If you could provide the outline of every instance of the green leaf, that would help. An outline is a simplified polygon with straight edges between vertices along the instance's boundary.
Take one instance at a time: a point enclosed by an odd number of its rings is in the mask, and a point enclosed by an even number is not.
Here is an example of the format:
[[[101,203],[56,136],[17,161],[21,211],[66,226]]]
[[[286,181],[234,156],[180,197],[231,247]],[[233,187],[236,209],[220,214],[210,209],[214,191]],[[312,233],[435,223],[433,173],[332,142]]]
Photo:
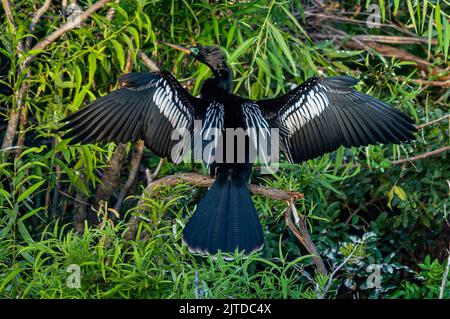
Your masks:
[[[407,199],[407,195],[405,191],[399,186],[394,186],[393,189],[394,193],[403,201],[406,201]]]
[[[230,64],[236,60],[253,44],[256,39],[256,37],[251,37],[246,40],[237,48],[233,52],[229,57],[228,61]]]
[[[407,4],[410,16],[411,19],[415,29],[415,32],[418,33],[417,25],[416,22],[415,18],[415,14],[411,0],[407,0]]]
[[[436,29],[438,34],[439,44],[440,48],[443,48],[443,35],[441,17],[441,13],[439,1],[438,1],[435,8],[435,15]]]
[[[97,61],[96,54],[94,53],[90,53],[88,57],[89,75],[89,83],[91,84],[93,83],[96,70],[97,66],[96,59]]]
[[[276,27],[271,24],[270,25],[272,34],[275,40],[278,44],[282,50],[284,54],[290,63],[291,65],[292,71],[295,76],[296,72],[297,68],[296,69],[296,64],[293,58],[290,50],[283,36],[280,31]]]
[[[17,200],[17,204],[18,204],[24,200],[39,188],[45,181],[46,180],[41,180],[27,189],[22,193],[20,195]]]
[[[449,50],[450,44],[450,24],[447,19],[444,19],[444,44],[443,42],[444,54],[445,59],[447,62]]]
[[[116,56],[117,60],[118,59],[121,71],[122,70],[124,70],[125,66],[125,56],[124,51],[122,46],[117,40],[113,39],[111,39],[111,42],[115,50]]]

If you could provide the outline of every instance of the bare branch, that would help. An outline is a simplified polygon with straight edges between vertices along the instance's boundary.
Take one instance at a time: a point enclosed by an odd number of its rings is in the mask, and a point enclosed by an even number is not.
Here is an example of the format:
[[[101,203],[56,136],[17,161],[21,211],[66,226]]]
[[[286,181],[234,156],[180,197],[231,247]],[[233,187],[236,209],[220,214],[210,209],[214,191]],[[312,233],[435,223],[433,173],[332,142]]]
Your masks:
[[[423,80],[421,79],[411,79],[410,81],[427,86],[444,87],[450,87],[450,80],[442,81]]]
[[[144,146],[144,140],[140,140],[136,143],[136,147],[133,154],[130,165],[130,170],[128,178],[124,186],[122,187],[114,208],[117,212],[120,208],[127,193],[131,187],[136,177],[141,159],[142,157]]]
[[[409,162],[417,161],[422,159],[436,155],[450,150],[450,146],[445,146],[438,149],[415,156],[408,158],[392,161],[390,162],[394,165],[397,165]]]
[[[149,193],[157,186],[172,186],[183,182],[189,184],[199,187],[210,187],[213,183],[215,179],[211,177],[196,173],[181,173],[179,174],[171,175],[163,177],[155,181],[148,185],[144,192]],[[303,198],[303,194],[293,191],[286,191],[253,184],[249,184],[248,187],[253,194],[262,196],[277,200],[287,200]]]
[[[389,44],[428,44],[428,38],[420,37],[414,37],[410,36],[410,37],[395,36],[375,35],[353,35],[351,36],[347,34],[342,35],[336,34],[331,35],[319,33],[310,33],[309,36],[313,38],[320,39],[337,39],[341,40],[350,39],[354,41],[358,40],[362,42],[375,42]],[[431,44],[436,44],[437,42],[434,38]]]
[[[416,126],[417,129],[421,129],[430,125],[432,125],[446,119],[449,119],[450,121],[450,114],[448,114],[442,117],[425,123],[420,125]]]
[[[181,183],[185,183],[204,188],[210,187],[214,183],[214,178],[196,173],[182,173],[166,176],[154,181],[147,186],[143,193],[151,195],[156,186],[173,186]],[[304,195],[298,192],[292,191],[286,191],[253,184],[248,185],[248,189],[254,194],[278,200],[289,201],[305,197]],[[137,216],[132,216],[128,223],[128,227],[125,237],[130,240],[135,238],[138,227],[141,219]],[[144,203],[143,196],[137,206],[142,207]]]
[[[316,266],[318,272],[322,274],[326,274],[327,270],[318,250],[311,238],[307,227],[306,218],[303,214],[299,216],[295,207],[293,197],[287,201],[288,206],[285,211],[285,220],[286,224],[300,242],[312,256],[314,263]],[[296,220],[297,227],[294,225],[290,216],[292,213]]]
[[[44,4],[37,10],[30,24],[29,29],[31,34],[33,34],[35,30],[37,24],[41,18],[47,11],[49,8],[51,4],[51,0],[45,0]],[[26,40],[26,44],[25,46],[28,51],[31,46],[32,37],[30,35]]]
[[[160,171],[165,161],[165,159],[163,158],[161,158],[154,172],[153,173],[149,170],[151,169],[146,169],[146,171],[147,183],[149,184],[153,182],[159,174]]]
[[[49,45],[55,41],[64,34],[78,26],[79,24],[87,19],[94,13],[105,6],[110,0],[99,0],[81,14],[75,19],[66,23],[35,45],[31,50],[43,50]],[[26,65],[36,58],[36,55],[32,55],[27,58],[24,62],[25,66]]]
[[[144,63],[148,68],[151,71],[156,72],[160,71],[160,70],[156,63],[151,60],[145,53],[140,50],[138,51],[138,55]]]

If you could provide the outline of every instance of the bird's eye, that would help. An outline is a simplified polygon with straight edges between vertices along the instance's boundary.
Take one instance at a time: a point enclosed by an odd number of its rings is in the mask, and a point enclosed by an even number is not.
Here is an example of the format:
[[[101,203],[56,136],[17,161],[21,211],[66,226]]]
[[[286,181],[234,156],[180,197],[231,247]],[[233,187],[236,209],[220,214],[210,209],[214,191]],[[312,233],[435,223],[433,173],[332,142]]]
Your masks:
[[[191,53],[191,54],[196,55],[198,55],[199,51],[199,49],[195,47],[194,47],[190,49]]]

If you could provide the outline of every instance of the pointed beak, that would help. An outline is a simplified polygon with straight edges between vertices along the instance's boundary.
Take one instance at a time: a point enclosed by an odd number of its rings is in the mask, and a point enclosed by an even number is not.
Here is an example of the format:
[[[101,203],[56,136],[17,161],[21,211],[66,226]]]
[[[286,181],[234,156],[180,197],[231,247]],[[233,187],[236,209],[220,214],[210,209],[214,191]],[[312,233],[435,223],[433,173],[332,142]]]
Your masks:
[[[177,45],[169,43],[163,42],[162,43],[175,49],[185,53],[187,54],[191,54],[190,50],[182,46]]]

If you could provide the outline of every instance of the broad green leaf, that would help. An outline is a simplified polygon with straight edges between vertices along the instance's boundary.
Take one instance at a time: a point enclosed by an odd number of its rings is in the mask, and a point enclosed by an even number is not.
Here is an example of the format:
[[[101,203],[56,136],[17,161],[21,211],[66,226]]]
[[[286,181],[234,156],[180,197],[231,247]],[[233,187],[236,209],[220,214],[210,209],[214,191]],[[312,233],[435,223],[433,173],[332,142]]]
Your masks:
[[[122,46],[117,40],[113,39],[111,39],[111,42],[115,50],[116,56],[116,57],[118,60],[120,65],[120,69],[123,70],[125,69],[125,56],[124,51]]]
[[[28,197],[34,192],[43,184],[45,183],[45,180],[41,180],[27,189],[22,193],[20,195],[17,200],[17,205]]]

